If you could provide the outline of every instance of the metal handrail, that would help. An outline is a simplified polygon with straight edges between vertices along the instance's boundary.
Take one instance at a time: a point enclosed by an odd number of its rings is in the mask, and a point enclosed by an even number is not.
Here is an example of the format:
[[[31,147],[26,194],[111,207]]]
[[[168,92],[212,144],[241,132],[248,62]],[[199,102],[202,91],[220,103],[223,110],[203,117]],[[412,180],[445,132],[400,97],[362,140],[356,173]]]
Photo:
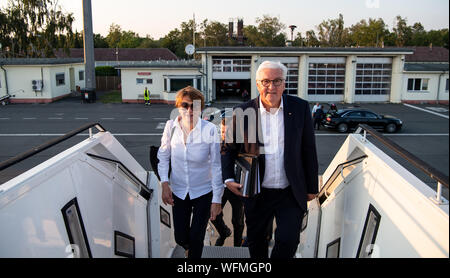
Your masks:
[[[85,154],[95,159],[116,163],[119,167],[124,173],[125,175],[139,185],[139,190],[140,188],[139,194],[147,200],[151,198],[153,191],[153,189],[151,189],[147,188],[145,184],[130,170],[120,161],[104,157],[89,153]]]
[[[363,155],[361,156],[344,162],[337,165],[335,169],[332,174],[326,182],[322,187],[318,195],[318,197],[320,201],[322,204],[324,200],[329,197],[327,193],[327,189],[332,185],[339,175],[343,175],[342,171],[346,168],[361,162],[366,158],[368,157],[367,155]],[[324,194],[326,198],[322,198],[323,196]]]
[[[89,129],[90,133],[90,137],[92,137],[92,127],[96,127],[101,133],[106,131],[102,125],[98,123],[90,123],[85,125],[84,125],[79,128],[68,133],[62,136],[55,139],[49,141],[39,146],[33,148],[29,150],[7,160],[0,163],[0,171],[1,171],[26,159],[41,152],[66,140],[88,129]]]

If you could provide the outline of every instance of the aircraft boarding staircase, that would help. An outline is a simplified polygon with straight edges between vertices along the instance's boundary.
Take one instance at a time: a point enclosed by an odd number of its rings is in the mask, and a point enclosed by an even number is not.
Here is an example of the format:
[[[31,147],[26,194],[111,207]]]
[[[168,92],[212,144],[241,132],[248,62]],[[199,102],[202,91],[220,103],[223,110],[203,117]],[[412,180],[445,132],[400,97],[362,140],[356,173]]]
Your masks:
[[[159,183],[154,173],[144,169],[113,136],[97,123],[89,124],[1,163],[0,171],[83,132],[89,130],[88,138],[0,186],[0,257],[119,257],[184,258],[184,250],[174,242],[171,207],[162,204]],[[449,220],[448,202],[441,195],[442,186],[448,187],[448,178],[369,127],[362,125],[355,133],[349,135],[323,175],[324,182],[317,199],[308,203],[308,212],[304,219],[296,257],[448,257]],[[438,188],[436,192],[366,139],[368,134],[399,154],[438,182]],[[208,225],[203,258],[249,258],[248,247],[219,247],[211,246],[212,225]],[[93,134],[93,127],[98,129],[99,133]]]

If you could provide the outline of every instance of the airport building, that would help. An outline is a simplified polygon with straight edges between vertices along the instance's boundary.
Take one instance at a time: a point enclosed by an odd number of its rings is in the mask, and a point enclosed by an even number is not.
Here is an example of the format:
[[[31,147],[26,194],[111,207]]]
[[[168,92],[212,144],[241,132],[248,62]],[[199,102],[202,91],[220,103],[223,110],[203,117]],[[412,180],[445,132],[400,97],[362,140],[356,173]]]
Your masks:
[[[85,87],[85,67],[83,59],[79,59],[67,58],[63,59],[53,58],[16,58],[12,59],[0,59],[0,97],[6,96],[10,95],[10,103],[49,103],[69,95],[72,92]]]
[[[326,48],[316,47],[312,48],[282,47],[207,47],[196,50],[202,57],[202,70],[205,74],[203,90],[209,100],[241,99],[243,89],[248,91],[252,98],[257,96],[256,81],[256,71],[259,65],[266,60],[279,61],[288,68],[285,93],[298,96],[311,102],[343,102],[347,103],[364,102],[388,102],[392,103],[409,102],[439,102],[448,103],[448,50],[443,48],[435,48],[433,52],[445,53],[438,58],[429,60],[424,57],[432,57],[433,49],[426,48]],[[420,55],[416,58],[414,54],[419,49]]]

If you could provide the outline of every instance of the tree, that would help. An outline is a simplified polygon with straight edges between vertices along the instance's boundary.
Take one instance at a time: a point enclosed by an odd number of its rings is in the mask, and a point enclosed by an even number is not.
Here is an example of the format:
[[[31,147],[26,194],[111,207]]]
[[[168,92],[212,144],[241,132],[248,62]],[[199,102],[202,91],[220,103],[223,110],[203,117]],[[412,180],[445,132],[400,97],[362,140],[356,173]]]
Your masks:
[[[399,14],[396,18],[396,25],[393,29],[393,33],[395,34],[395,45],[399,47],[401,47],[409,45],[411,40],[412,34],[412,29],[411,27],[407,25],[407,18],[402,18]]]
[[[228,37],[228,30],[226,25],[221,23],[217,21],[208,21],[206,18],[200,25],[201,32],[200,34],[201,36],[198,45],[203,46],[225,46],[230,44]]]
[[[260,37],[258,46],[285,46],[286,40],[286,35],[283,31],[287,26],[280,22],[279,18],[275,17],[271,17],[264,14],[262,18],[256,18],[256,22],[258,25],[257,29]]]
[[[100,34],[94,34],[94,48],[108,48],[108,43],[105,37],[104,37]],[[83,47],[82,45],[81,47]]]
[[[312,30],[310,30],[306,32],[306,36],[305,40],[306,46],[311,47],[316,47],[320,46],[320,43],[316,36],[314,31]]]
[[[170,50],[176,55],[181,58],[181,57],[186,58],[187,56],[184,50],[185,47],[184,42],[181,38],[181,33],[177,28],[169,32],[166,36],[161,39],[161,46]]]
[[[122,34],[122,30],[120,26],[118,24],[112,23],[110,26],[108,35],[106,36],[106,40],[108,44],[109,48],[115,48],[119,46],[119,44]]]
[[[349,44],[353,46],[379,47],[381,47],[384,43],[386,38],[389,34],[389,30],[384,22],[381,18],[375,19],[369,18],[368,22],[364,19],[357,23],[353,25],[349,28]]]
[[[321,46],[340,47],[345,46],[345,42],[347,34],[344,28],[344,24],[343,15],[339,13],[339,17],[336,19],[331,19],[324,21],[317,26],[318,32],[318,39],[320,42]]]
[[[55,47],[62,44],[67,51],[70,41],[66,38],[72,35],[72,24],[74,20],[72,13],[64,14],[56,0],[10,0],[4,11],[0,12],[0,17],[2,20],[0,31],[1,42],[4,47],[9,49],[8,56],[13,57],[53,57]]]

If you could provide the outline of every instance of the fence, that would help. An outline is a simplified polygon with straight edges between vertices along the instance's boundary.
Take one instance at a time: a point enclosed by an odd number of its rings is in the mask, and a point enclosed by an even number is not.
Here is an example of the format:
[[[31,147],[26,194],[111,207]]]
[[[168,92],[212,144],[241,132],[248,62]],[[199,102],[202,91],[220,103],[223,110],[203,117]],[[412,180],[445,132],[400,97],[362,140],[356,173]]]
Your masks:
[[[120,76],[96,76],[96,90],[102,91],[115,90],[120,90],[120,86],[121,80]]]

